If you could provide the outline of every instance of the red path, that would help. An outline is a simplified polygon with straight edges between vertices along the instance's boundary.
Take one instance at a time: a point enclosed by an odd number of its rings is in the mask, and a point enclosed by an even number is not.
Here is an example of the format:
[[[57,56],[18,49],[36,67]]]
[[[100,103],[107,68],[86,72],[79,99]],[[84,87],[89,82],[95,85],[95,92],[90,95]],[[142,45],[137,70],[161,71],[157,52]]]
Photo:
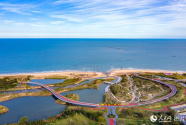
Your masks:
[[[109,125],[114,125],[114,120],[115,119],[111,118],[109,120]]]
[[[90,103],[75,101],[69,99],[65,97],[64,97],[58,93],[56,92],[52,89],[51,88],[39,83],[29,82],[25,82],[23,83],[28,83],[35,84],[41,86],[49,91],[57,98],[68,103],[80,106],[96,107],[109,107],[107,106],[98,104]],[[144,105],[160,101],[165,99],[169,97],[174,95],[176,92],[176,87],[170,84],[161,82],[159,81],[156,82],[158,82],[167,86],[171,88],[172,92],[169,94],[161,98],[153,100],[149,102],[145,102],[136,104],[137,103],[131,103],[128,105],[119,105],[119,107],[124,106],[126,107],[131,106],[135,106]],[[135,73],[134,75],[141,78],[146,79],[153,81],[156,81],[156,80],[145,78],[144,78],[140,76]]]
[[[167,107],[175,106],[180,105],[186,103],[186,102],[181,102],[183,103],[180,103],[172,105],[165,106],[162,110],[150,109],[139,107],[135,107],[137,108],[145,110],[158,112],[165,111],[169,111],[169,109]],[[124,110],[124,109],[125,108],[121,109]]]

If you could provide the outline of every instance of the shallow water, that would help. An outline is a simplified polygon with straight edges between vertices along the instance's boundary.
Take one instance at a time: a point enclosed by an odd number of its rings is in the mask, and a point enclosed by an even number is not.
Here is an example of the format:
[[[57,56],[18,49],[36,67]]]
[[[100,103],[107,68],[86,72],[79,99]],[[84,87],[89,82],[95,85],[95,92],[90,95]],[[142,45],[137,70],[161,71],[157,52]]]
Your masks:
[[[6,113],[0,115],[0,124],[9,123],[14,123],[18,122],[21,117],[26,116],[28,117],[29,121],[37,120],[45,118],[46,119],[51,116],[54,116],[62,112],[67,107],[64,105],[60,105],[56,103],[55,102],[55,98],[52,96],[49,96],[45,97],[22,97],[10,100],[4,102],[0,102],[0,106],[1,105],[8,107],[9,111]]]
[[[63,95],[63,96],[70,92],[75,93],[79,95],[79,101],[82,102],[97,103],[102,103],[103,97],[103,96],[105,93],[105,89],[107,85],[108,84],[102,84],[98,87],[98,91],[97,89],[90,89],[76,90],[62,93],[61,95]]]
[[[9,112],[5,113],[0,115],[0,124],[9,123],[14,123],[18,122],[21,117],[26,116],[28,117],[29,121],[37,120],[50,117],[50,116],[54,116],[60,113],[65,110],[66,105],[60,105],[56,103],[55,102],[56,99],[52,96],[48,96],[44,97],[22,97],[10,100],[4,102],[0,102],[0,104],[9,108]],[[98,87],[98,91],[97,89],[90,89],[76,90],[62,93],[61,95],[64,95],[70,92],[71,92],[75,93],[79,95],[79,101],[84,102],[97,103],[101,103],[103,99],[103,95],[105,94],[105,89],[107,85],[108,84],[102,84]]]
[[[61,80],[55,79],[33,79],[31,80],[30,81],[30,82],[34,82],[39,83],[46,85],[49,84],[60,83],[65,81],[65,79],[59,79]]]

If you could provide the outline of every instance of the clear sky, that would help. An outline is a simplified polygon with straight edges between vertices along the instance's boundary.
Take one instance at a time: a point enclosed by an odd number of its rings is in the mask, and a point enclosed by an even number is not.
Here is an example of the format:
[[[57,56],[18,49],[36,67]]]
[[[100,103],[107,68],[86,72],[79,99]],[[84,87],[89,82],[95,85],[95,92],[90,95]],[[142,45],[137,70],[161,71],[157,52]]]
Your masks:
[[[38,37],[71,38],[186,38],[186,0],[0,0],[0,37],[3,38],[23,37],[32,38]]]

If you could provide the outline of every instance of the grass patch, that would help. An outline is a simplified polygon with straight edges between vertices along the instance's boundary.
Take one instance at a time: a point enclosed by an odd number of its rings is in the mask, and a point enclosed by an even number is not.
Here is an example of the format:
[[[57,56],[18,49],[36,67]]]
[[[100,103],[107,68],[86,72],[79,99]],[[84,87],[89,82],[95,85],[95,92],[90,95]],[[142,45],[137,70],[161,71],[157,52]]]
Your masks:
[[[116,124],[119,125],[144,125],[142,124],[151,125],[159,125],[159,123],[154,123],[152,122],[148,119],[129,119],[119,118],[116,120]]]
[[[54,83],[54,86],[57,86],[64,87],[68,85],[75,85],[76,83],[80,81],[80,79],[79,78],[76,78],[72,79],[67,79],[63,82],[59,83]]]
[[[0,104],[0,114],[8,112],[8,108],[4,106],[1,106]]]
[[[139,73],[139,75],[147,78],[158,78],[154,76],[158,76],[172,79],[186,79],[186,75],[185,74],[181,75],[177,73],[173,73],[170,75],[166,75],[163,73],[150,73],[148,72],[144,73]]]
[[[168,123],[168,124],[183,125],[179,123],[181,122],[176,122],[174,121],[174,117],[176,112],[172,110],[169,112],[158,112],[148,111],[134,107],[132,107],[124,108],[124,110],[122,110],[123,108],[119,107],[117,108],[116,109],[116,113],[117,113],[119,118],[118,119],[117,125],[140,125],[144,124],[151,125],[157,125],[155,124],[159,125],[159,124],[161,125],[161,122],[157,121],[153,123],[153,122],[150,121],[150,117],[153,115],[157,116],[158,120],[161,116],[161,115],[165,117],[166,116],[171,116],[172,118],[172,119],[171,123]]]
[[[65,95],[63,96],[65,97],[72,100],[76,101],[79,100],[79,96],[77,94],[70,92]],[[64,104],[63,105],[67,103],[62,101],[58,99],[57,98],[56,103],[60,104]]]
[[[60,116],[58,114],[57,116],[59,117],[53,116],[55,117],[49,117],[48,119],[50,123],[58,123],[58,121],[62,121],[61,123],[69,124],[70,122],[67,123],[63,120],[68,120],[69,122],[69,119],[72,123],[72,119],[78,115],[78,116],[80,115],[87,119],[91,120],[94,124],[97,123],[95,124],[100,123],[98,124],[103,123],[105,122],[105,118],[104,117],[106,113],[104,108],[104,110],[91,110],[92,108],[84,109],[83,107],[75,106],[67,106],[65,111],[62,112]],[[83,123],[78,121],[76,121],[75,124],[80,124],[78,123],[84,124],[84,122]],[[81,120],[81,117],[78,117],[77,120]],[[82,118],[82,121],[85,121],[86,120]],[[87,121],[85,124],[88,124]],[[89,110],[87,109],[91,109]]]
[[[46,76],[45,79],[58,79],[59,80],[69,78],[66,76],[54,75],[52,76]]]
[[[76,114],[73,116],[65,119],[57,120],[55,123],[55,125],[95,125],[96,123],[96,122],[88,118],[81,114]]]

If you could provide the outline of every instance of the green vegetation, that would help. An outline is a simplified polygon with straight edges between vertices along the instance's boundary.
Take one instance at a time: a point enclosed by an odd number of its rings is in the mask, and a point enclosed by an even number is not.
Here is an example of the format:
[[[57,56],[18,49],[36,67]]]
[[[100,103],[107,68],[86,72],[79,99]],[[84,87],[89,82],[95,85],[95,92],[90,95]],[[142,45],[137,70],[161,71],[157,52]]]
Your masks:
[[[162,87],[164,90],[164,88],[169,89],[169,88],[165,86],[160,84],[161,83],[155,82],[141,78],[135,76],[131,77],[133,78],[134,84],[137,88],[137,92],[141,94],[140,98],[139,96],[139,101],[145,101],[152,98],[152,97],[157,95],[161,93],[162,91],[163,90],[159,87]]]
[[[17,86],[18,81],[15,77],[15,79],[11,79],[8,77],[4,77],[6,78],[0,79],[0,89],[6,89],[13,88]]]
[[[121,75],[122,79],[120,83],[114,84],[110,86],[110,89],[111,91],[118,100],[124,101],[128,102],[132,100],[132,96],[130,83],[126,75],[122,75],[122,77]]]
[[[171,75],[167,75],[163,73],[151,73],[147,72],[145,73],[139,73],[139,75],[140,75],[147,78],[158,78],[155,76],[158,76],[172,79],[186,79],[186,74],[183,74],[181,75],[177,73],[172,73]]]
[[[24,83],[20,83],[20,82],[24,80],[25,83],[26,80],[26,82],[30,81],[30,80],[32,76],[9,76],[7,77],[1,78],[0,81],[0,92],[3,91],[13,91],[18,90],[33,89],[38,88],[38,86],[30,86]]]
[[[18,125],[24,125],[28,123],[28,117],[24,116],[26,117],[21,117],[19,123],[18,121]]]
[[[174,119],[175,112],[174,111],[166,112],[158,112],[148,111],[141,109],[139,109],[135,107],[131,107],[129,108],[125,108],[123,111],[122,108],[117,108],[116,112],[118,115],[119,119],[117,121],[117,125],[122,125],[122,121],[123,123],[124,121],[125,125],[141,125],[141,123],[144,124],[158,125],[162,125],[166,123],[161,123],[157,121],[153,123],[150,121],[150,117],[153,115],[157,116],[159,119],[161,115],[164,116],[170,116],[172,117],[172,121],[171,124],[179,125],[183,125],[179,122],[175,122]]]
[[[120,92],[120,85],[119,87],[116,83],[115,85],[111,85],[110,88],[111,92],[115,95]]]
[[[59,124],[57,123],[66,125],[69,124],[97,124],[95,123],[100,124],[104,124],[105,120],[104,118],[105,112],[105,110],[87,110],[81,107],[72,106],[68,106],[65,111],[62,112],[61,115],[56,115],[58,116],[48,118],[48,120],[46,120],[50,123],[57,124]]]
[[[66,118],[67,118],[74,115],[75,114],[82,114],[87,117],[91,119],[92,120],[98,121],[97,120],[97,119],[99,116],[103,116],[103,112],[99,111],[95,112],[97,111],[90,111],[81,109],[73,110],[68,110],[68,109],[63,112],[63,113],[59,118],[59,119]]]
[[[95,80],[90,82],[90,83],[79,85],[75,87],[63,88],[58,88],[58,90],[68,91],[77,90],[83,89],[90,88],[98,89],[99,85],[104,83],[104,81],[111,81],[114,79],[99,79]]]
[[[57,92],[61,92],[59,93],[63,92],[76,90],[87,89],[91,88],[98,89],[99,85],[103,83],[105,82],[103,81],[111,81],[114,79],[99,79],[95,80],[90,82],[90,83],[79,85],[75,87],[64,88],[62,87],[61,86],[56,89],[53,89]]]
[[[8,112],[8,108],[4,106],[1,106],[0,104],[0,114]]]
[[[46,90],[42,90],[42,91],[33,92],[17,93],[0,93],[0,102],[16,98],[24,96],[47,96],[52,95],[52,93]],[[114,79],[103,79],[103,80],[98,79],[96,80],[95,80],[89,83],[80,85],[79,86],[66,88],[61,87],[61,86],[56,89],[53,89],[57,92],[60,93],[68,91],[77,90],[90,88],[94,88],[97,89],[99,85],[103,83],[105,81],[111,81]],[[39,86],[35,86],[33,87],[37,87]]]
[[[47,79],[59,79],[57,80],[65,79],[68,77],[66,76],[54,75],[52,76],[48,76],[44,78]]]
[[[147,112],[147,111],[132,107],[130,108],[125,108],[124,110],[121,110],[122,108],[117,108],[116,113],[117,113],[119,118],[125,118],[132,119],[132,118],[136,119],[149,118],[149,116],[153,115],[153,112]],[[117,110],[120,109],[121,111]]]
[[[107,115],[108,118],[115,118],[117,116],[113,114],[112,109],[111,110],[111,114]]]
[[[78,99],[79,101],[79,96],[77,94],[70,92],[66,94],[65,97],[69,99],[77,101]]]
[[[167,106],[180,103],[185,102],[186,102],[186,96],[185,96],[183,87],[174,81],[162,80],[163,81],[167,83],[173,84],[177,89],[177,91],[175,95],[170,97],[170,98],[167,99],[162,101],[151,104],[145,105],[140,107],[142,107],[152,109],[162,109],[166,106]],[[161,86],[164,90],[164,93],[154,98],[155,99],[168,95],[171,91],[172,90],[168,87],[163,85]]]
[[[55,124],[58,125],[95,125],[96,123],[96,122],[88,118],[81,114],[75,114],[74,116],[66,118],[67,119],[61,119],[56,121]]]
[[[99,85],[103,83],[105,82],[103,81],[108,81],[109,82],[113,80],[114,79],[95,79],[97,80],[91,81],[90,83],[84,84],[87,86],[91,88],[98,89]]]
[[[107,97],[107,93],[106,92],[103,96],[103,101],[101,102],[105,103],[107,100],[106,101]]]
[[[159,125],[159,123],[154,123],[152,122],[148,119],[131,119],[119,118],[117,119],[116,120],[116,124],[119,125],[144,125],[142,124],[146,125],[144,124],[149,125]]]
[[[86,108],[77,106],[67,106],[65,111],[58,115],[49,117],[47,120],[43,119],[45,120],[32,121],[28,121],[28,118],[26,116],[19,119],[21,120],[17,123],[11,124],[12,125],[48,125],[52,124],[57,125],[100,125],[104,125],[106,120],[105,119],[104,117],[106,113],[106,109],[98,110],[92,110],[89,108],[87,108],[91,110],[88,110]]]
[[[120,102],[119,102],[114,99],[112,98],[114,97],[110,97],[112,96],[108,93],[104,93],[106,94],[103,96],[103,103],[106,104],[120,104]]]
[[[154,73],[146,72],[144,73],[138,73],[138,75],[139,75],[146,78],[157,78],[156,75],[158,73]]]
[[[27,82],[31,80],[32,76],[30,75],[28,76],[23,80]]]
[[[106,117],[110,118],[114,118],[117,117],[113,114],[110,114]]]
[[[106,119],[102,116],[98,116],[97,120],[99,123],[103,123],[105,120]]]
[[[25,117],[21,117],[18,123],[19,124],[11,124],[14,125],[46,125],[47,123],[42,120],[34,121],[30,121],[29,123],[28,118],[29,117],[23,116]]]
[[[166,75],[163,73],[158,73],[155,75],[159,76],[173,79],[186,79],[186,77],[183,75],[177,74],[179,73],[174,73],[171,75]]]
[[[72,100],[76,101],[79,100],[79,96],[77,94],[70,92],[65,95],[63,96],[65,97]],[[61,104],[65,104],[67,103],[62,101],[58,99],[57,98],[56,103]]]
[[[73,85],[80,81],[80,79],[79,78],[75,78],[73,79],[67,79],[63,82],[59,83],[55,83],[54,86],[58,86],[63,87],[69,85]]]

